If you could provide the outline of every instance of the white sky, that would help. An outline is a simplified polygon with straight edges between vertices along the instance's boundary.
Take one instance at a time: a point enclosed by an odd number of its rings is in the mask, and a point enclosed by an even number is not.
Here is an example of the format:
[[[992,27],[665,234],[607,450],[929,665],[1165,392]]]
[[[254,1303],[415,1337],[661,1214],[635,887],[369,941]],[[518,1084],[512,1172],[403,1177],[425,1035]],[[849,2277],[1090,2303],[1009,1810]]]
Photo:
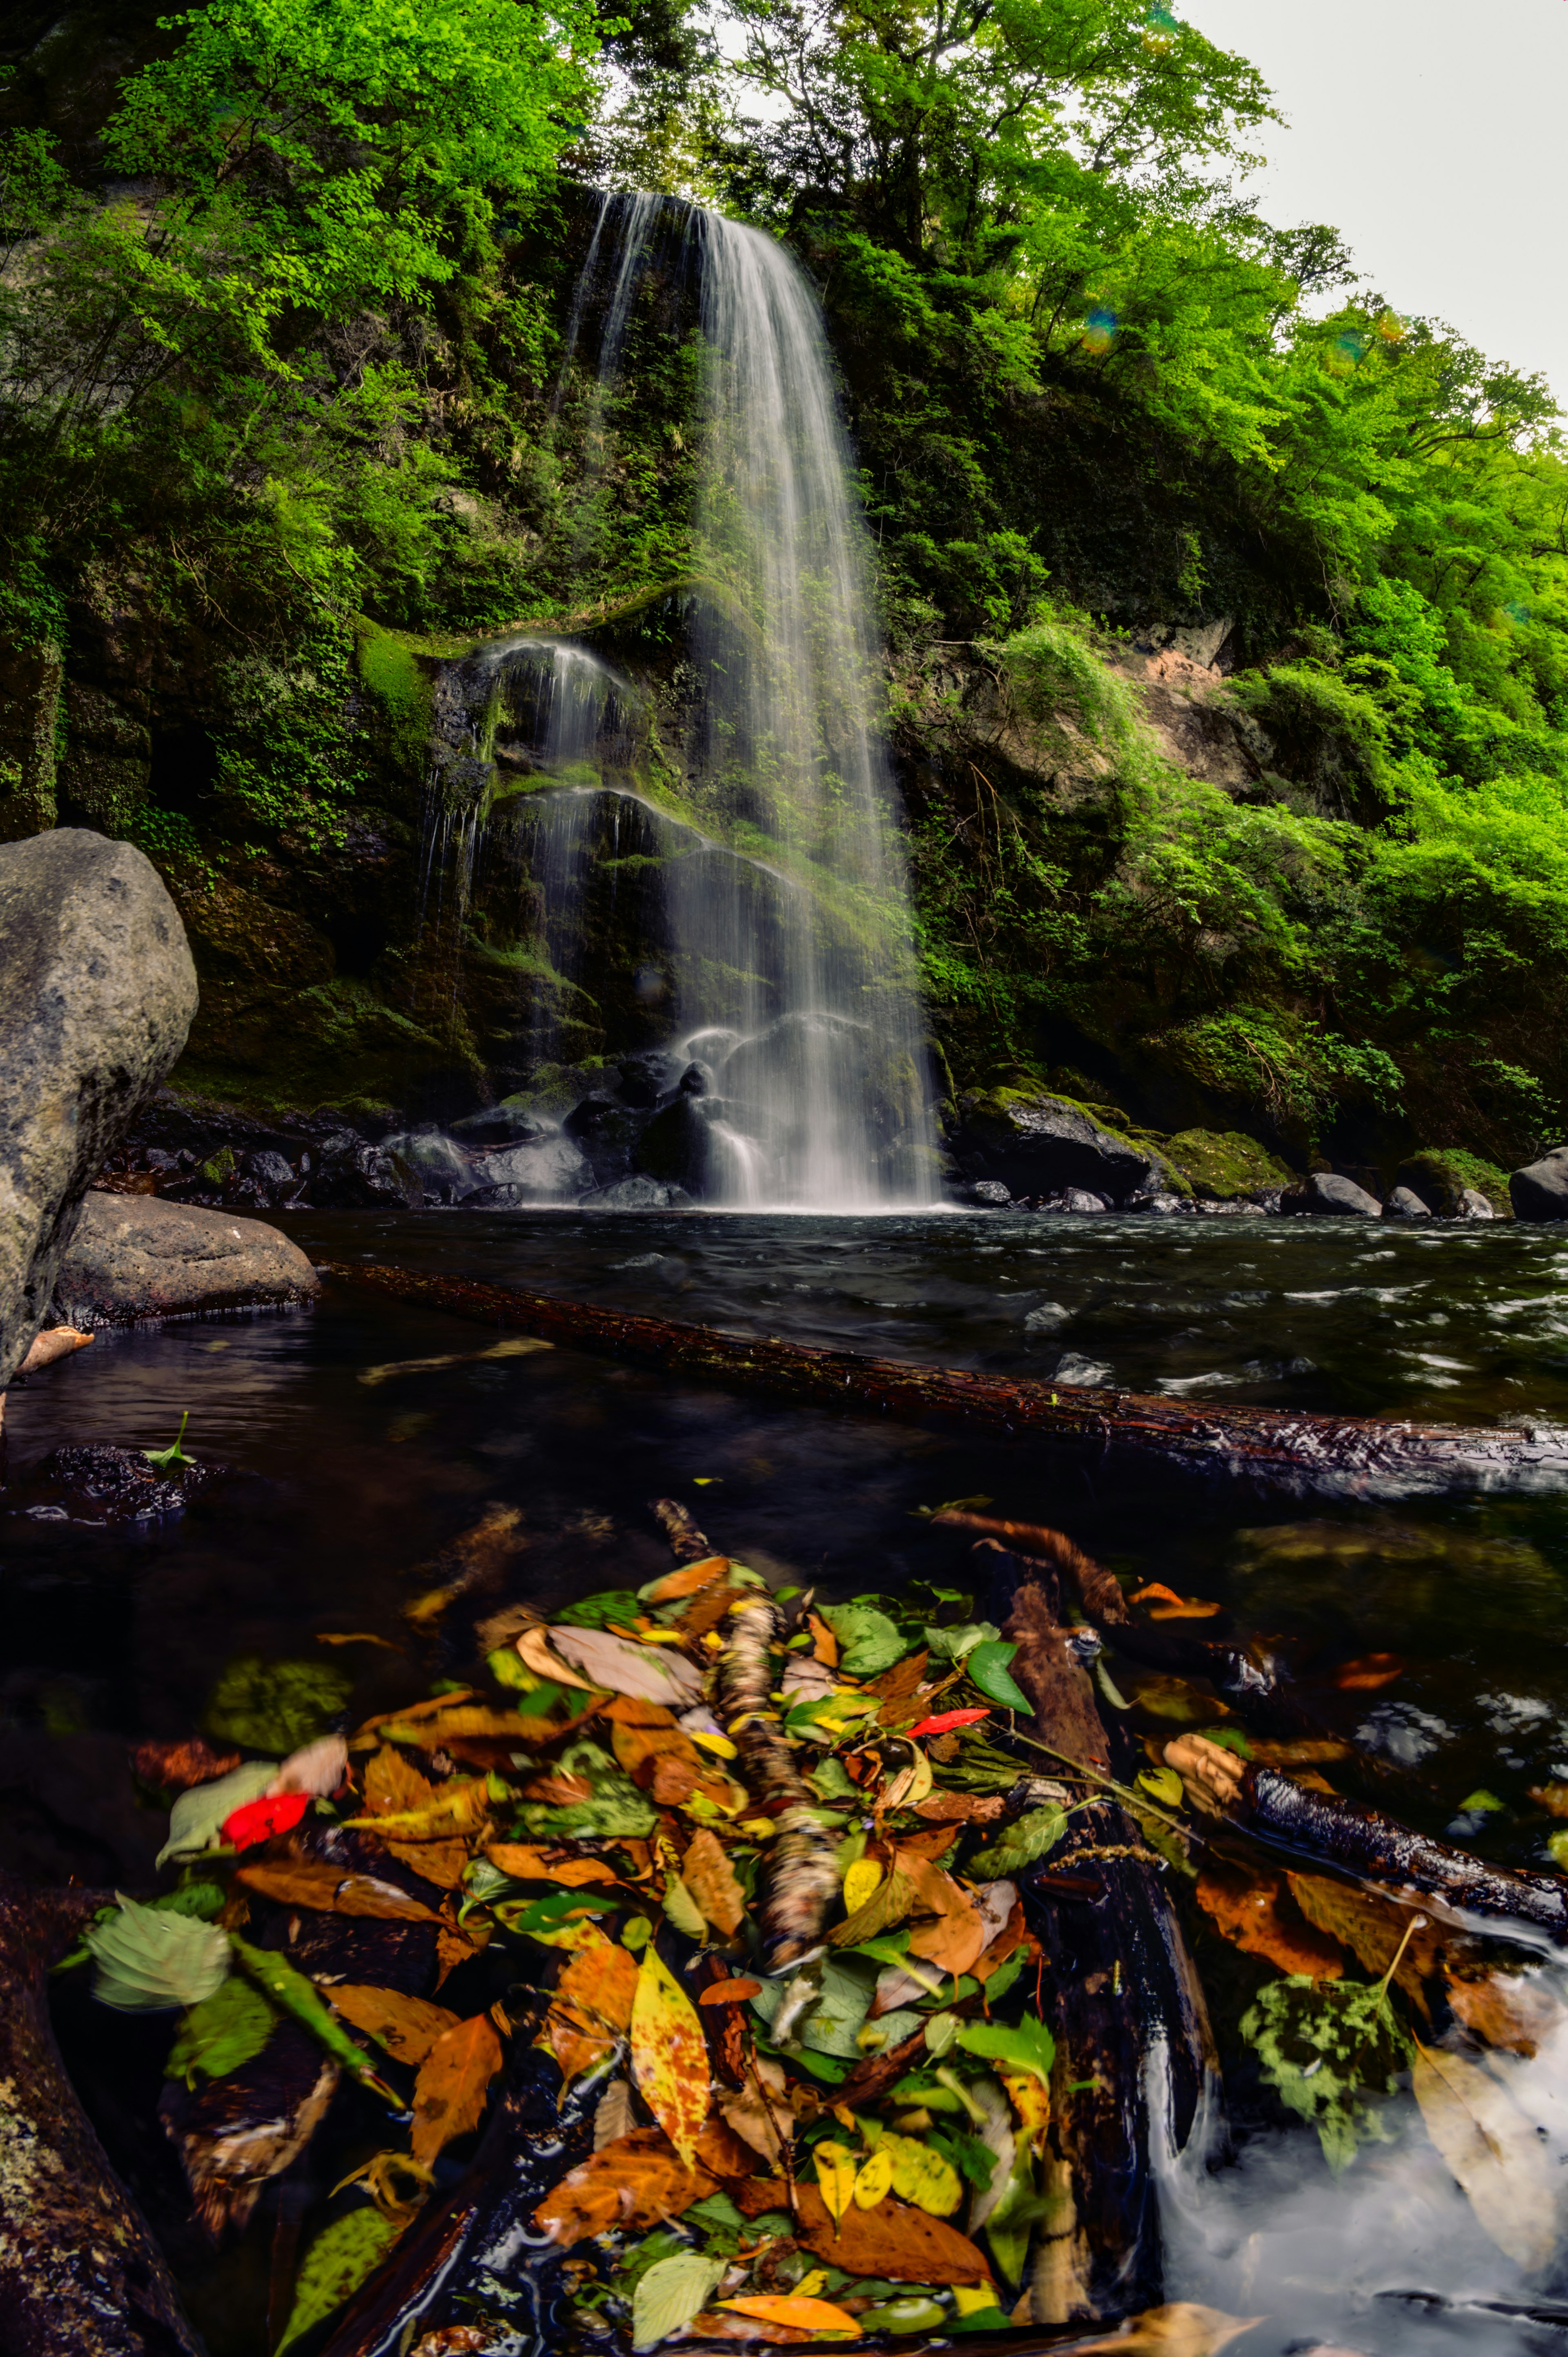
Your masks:
[[[1340,229],[1360,271],[1397,310],[1444,319],[1493,360],[1542,373],[1568,410],[1568,0],[1175,0],[1175,10],[1218,44],[1249,58],[1270,85],[1289,126],[1268,135],[1269,167],[1255,189],[1259,210],[1279,226],[1322,220]]]

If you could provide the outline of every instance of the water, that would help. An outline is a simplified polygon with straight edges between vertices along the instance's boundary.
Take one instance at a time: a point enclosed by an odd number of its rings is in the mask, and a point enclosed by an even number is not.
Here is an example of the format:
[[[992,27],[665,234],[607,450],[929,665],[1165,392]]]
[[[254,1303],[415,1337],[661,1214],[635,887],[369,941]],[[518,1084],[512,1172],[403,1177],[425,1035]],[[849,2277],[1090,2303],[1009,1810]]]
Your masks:
[[[764,1570],[842,1595],[969,1582],[965,1541],[916,1511],[982,1495],[998,1514],[1054,1522],[1120,1571],[1221,1603],[1240,1632],[1283,1650],[1322,1715],[1398,1771],[1384,1803],[1440,1835],[1482,1786],[1505,1805],[1467,1820],[1472,1848],[1541,1869],[1551,1826],[1528,1792],[1568,1766],[1568,1499],[1422,1501],[1312,1513],[1221,1496],[1185,1503],[963,1434],[799,1410],[560,1351],[491,1359],[486,1329],[335,1286],[312,1314],[229,1317],[109,1337],[10,1394],[7,1420],[14,1467],[70,1438],[156,1446],[191,1408],[190,1448],[239,1467],[242,1484],[176,1528],[134,1538],[0,1522],[5,1665],[0,1689],[0,1857],[97,1881],[145,1877],[160,1822],[123,1797],[124,1739],[188,1732],[221,1665],[236,1652],[321,1657],[320,1633],[381,1638],[328,1653],[356,1672],[355,1717],[471,1669],[460,1638],[415,1641],[400,1609],[431,1584],[430,1559],[493,1500],[521,1506],[531,1538],[522,1589],[539,1608],[651,1577],[668,1560],[645,1501],[674,1493],[717,1542]],[[620,1217],[543,1213],[298,1214],[284,1222],[317,1257],[389,1259],[682,1319],[958,1366],[1050,1374],[1069,1349],[1129,1385],[1213,1399],[1480,1422],[1568,1418],[1568,1248],[1550,1227],[1369,1232],[1365,1224],[891,1215],[874,1221],[742,1212]],[[1274,1968],[1223,1943],[1185,1886],[1176,1898],[1215,2021],[1226,2076],[1229,2144],[1174,2174],[1163,2200],[1171,2296],[1264,2319],[1239,2357],[1280,2357],[1322,2344],[1387,2357],[1458,2348],[1512,2357],[1558,2345],[1555,2327],[1499,2312],[1561,2294],[1554,2276],[1529,2276],[1487,2238],[1403,2093],[1386,2107],[1391,2136],[1332,2179],[1309,2129],[1286,2126],[1263,2101],[1236,2022]],[[181,2253],[181,2278],[217,2357],[263,2357],[241,2281],[264,2280],[272,2227],[263,2216],[233,2254]],[[1568,2057],[1560,2029],[1534,2058],[1498,2065],[1558,2185]],[[1375,1652],[1401,1655],[1404,1675],[1373,1693],[1335,1688],[1336,1665]]]
[[[819,311],[807,280],[776,241],[708,211],[640,195],[603,199],[567,331],[568,361],[579,351],[589,308],[603,314],[585,434],[589,489],[607,468],[629,324],[642,287],[653,274],[694,284],[704,361],[692,574],[682,586],[692,685],[675,719],[650,679],[635,685],[596,654],[566,640],[516,640],[452,667],[441,685],[434,862],[455,877],[443,903],[456,941],[489,865],[525,877],[533,896],[530,941],[506,953],[531,982],[529,1014],[513,1046],[523,1071],[595,1052],[666,1047],[703,1066],[704,1167],[687,1182],[707,1200],[847,1210],[934,1202],[939,1195],[929,1075],[892,784],[876,725],[879,684],[862,529]]]

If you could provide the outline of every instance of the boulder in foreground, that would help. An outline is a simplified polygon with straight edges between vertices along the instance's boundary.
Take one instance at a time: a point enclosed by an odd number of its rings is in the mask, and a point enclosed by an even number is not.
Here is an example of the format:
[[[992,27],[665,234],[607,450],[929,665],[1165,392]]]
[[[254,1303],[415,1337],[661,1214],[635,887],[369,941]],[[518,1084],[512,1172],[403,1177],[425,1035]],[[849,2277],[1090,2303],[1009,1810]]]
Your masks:
[[[156,869],[134,845],[67,828],[0,847],[0,1391],[8,1383],[45,1319],[85,1191],[144,1100],[166,1074],[183,1047],[197,1005],[196,974],[179,917]]]
[[[55,1298],[59,1317],[77,1327],[90,1328],[233,1307],[289,1305],[312,1299],[320,1282],[307,1256],[285,1236],[265,1223],[207,1208],[95,1191],[88,1195],[76,1233],[60,1266]]]
[[[1568,1146],[1561,1146],[1510,1175],[1508,1186],[1516,1219],[1527,1221],[1556,1221],[1568,1219]]]

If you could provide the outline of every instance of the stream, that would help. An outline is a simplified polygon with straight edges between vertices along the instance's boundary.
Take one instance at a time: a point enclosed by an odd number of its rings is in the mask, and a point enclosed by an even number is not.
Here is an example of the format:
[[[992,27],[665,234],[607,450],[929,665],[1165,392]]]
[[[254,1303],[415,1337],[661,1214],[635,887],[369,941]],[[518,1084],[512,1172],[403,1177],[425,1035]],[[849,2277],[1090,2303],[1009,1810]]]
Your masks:
[[[765,1574],[847,1594],[966,1585],[963,1534],[927,1525],[919,1510],[979,1498],[997,1515],[1056,1523],[1115,1569],[1226,1607],[1239,1634],[1283,1643],[1326,1718],[1401,1772],[1388,1807],[1510,1865],[1552,1866],[1530,1787],[1568,1774],[1568,1500],[1450,1501],[1316,1513],[1215,1498],[1184,1507],[972,1438],[740,1399],[556,1349],[503,1344],[457,1320],[330,1286],[314,1313],[223,1317],[111,1334],[11,1393],[6,1423],[13,1474],[66,1440],[160,1446],[189,1410],[188,1450],[237,1469],[177,1524],[133,1535],[13,1515],[0,1523],[5,1639],[1,1734],[9,1786],[27,1759],[36,1792],[6,1799],[5,1862],[45,1878],[112,1880],[157,1843],[161,1820],[94,1831],[71,1801],[82,1781],[121,1776],[124,1738],[188,1733],[222,1665],[237,1654],[321,1659],[320,1634],[359,1637],[331,1657],[358,1674],[349,1723],[472,1665],[410,1635],[401,1608],[430,1585],[430,1559],[493,1501],[521,1507],[531,1539],[522,1591],[542,1609],[653,1577],[670,1560],[645,1501],[673,1494],[721,1545]],[[302,1213],[279,1222],[317,1258],[387,1260],[728,1329],[945,1364],[1231,1401],[1469,1423],[1568,1421],[1568,1251],[1551,1227],[1005,1216],[583,1215]],[[1228,2070],[1229,2140],[1174,2172],[1164,2201],[1168,2295],[1267,2319],[1244,2352],[1559,2349],[1568,2315],[1486,2238],[1405,2096],[1386,2106],[1390,2136],[1333,2178],[1312,2135],[1264,2104],[1233,2021],[1274,1967],[1230,1947],[1194,1908],[1185,1912]],[[121,2166],[156,2108],[156,2037],[65,1992],[61,2032]],[[268,2212],[218,2258],[188,2237],[171,2255],[213,2357],[263,2357]],[[1529,2107],[1552,2169],[1568,2166],[1568,2029],[1529,2063]],[[1371,1653],[1398,1654],[1405,1674],[1377,1692],[1336,1689],[1335,1669]],[[172,2200],[152,2160],[136,2188],[160,2232]],[[1482,1788],[1502,1805],[1462,1811]]]

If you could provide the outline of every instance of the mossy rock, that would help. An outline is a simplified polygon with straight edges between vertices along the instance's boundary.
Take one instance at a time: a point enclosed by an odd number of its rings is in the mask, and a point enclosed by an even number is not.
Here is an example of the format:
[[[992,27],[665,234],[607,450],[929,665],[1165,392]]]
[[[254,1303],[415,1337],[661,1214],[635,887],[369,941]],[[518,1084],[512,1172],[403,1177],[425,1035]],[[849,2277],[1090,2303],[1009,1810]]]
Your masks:
[[[1513,1218],[1508,1175],[1496,1166],[1463,1149],[1424,1149],[1400,1165],[1396,1183],[1410,1188],[1437,1216],[1456,1216],[1462,1191],[1472,1189],[1485,1197],[1498,1218]]]
[[[1248,1134],[1195,1129],[1177,1133],[1166,1141],[1164,1151],[1168,1161],[1187,1180],[1192,1192],[1201,1199],[1227,1201],[1292,1184],[1295,1174]]]

